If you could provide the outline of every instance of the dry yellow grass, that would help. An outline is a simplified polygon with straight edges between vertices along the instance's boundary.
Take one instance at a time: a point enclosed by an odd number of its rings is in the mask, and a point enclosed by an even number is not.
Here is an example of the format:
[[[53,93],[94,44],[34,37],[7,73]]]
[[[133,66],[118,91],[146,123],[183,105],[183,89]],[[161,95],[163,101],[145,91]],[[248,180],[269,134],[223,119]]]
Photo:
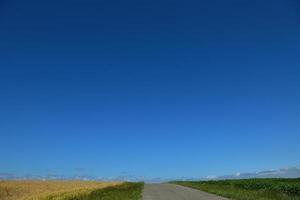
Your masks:
[[[0,181],[0,200],[37,200],[44,199],[48,196],[57,196],[57,199],[61,199],[61,197],[68,195],[74,195],[93,191],[93,190],[116,185],[120,184],[120,182],[108,182],[86,181],[37,181],[34,180],[30,181]]]

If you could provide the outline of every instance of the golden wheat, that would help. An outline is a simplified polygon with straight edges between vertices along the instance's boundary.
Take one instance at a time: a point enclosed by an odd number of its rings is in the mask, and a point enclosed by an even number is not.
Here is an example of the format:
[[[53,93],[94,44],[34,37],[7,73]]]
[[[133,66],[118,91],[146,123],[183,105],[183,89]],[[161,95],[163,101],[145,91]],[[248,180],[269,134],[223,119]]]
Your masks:
[[[75,195],[83,193],[87,193],[96,189],[104,188],[105,187],[112,186],[120,184],[120,182],[108,182],[86,181],[40,181],[36,180],[28,181],[19,181],[0,181],[0,200],[39,200],[51,195],[52,196],[57,196],[57,199],[61,199],[61,197],[72,195]]]

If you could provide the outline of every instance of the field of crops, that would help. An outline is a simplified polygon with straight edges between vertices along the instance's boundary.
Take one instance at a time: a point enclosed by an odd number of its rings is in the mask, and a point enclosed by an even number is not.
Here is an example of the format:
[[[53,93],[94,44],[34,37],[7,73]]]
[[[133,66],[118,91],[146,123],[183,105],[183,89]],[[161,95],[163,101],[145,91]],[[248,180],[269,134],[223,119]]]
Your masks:
[[[124,183],[119,185],[106,187],[106,188],[94,190],[92,192],[73,195],[59,195],[49,196],[44,200],[141,200],[142,198],[143,183]]]
[[[300,200],[300,179],[246,179],[242,180],[231,180],[209,181],[204,181],[192,182],[194,181],[174,182],[177,184],[190,187],[222,196],[230,198],[236,200]]]
[[[72,200],[87,199],[92,200],[101,199],[103,195],[110,196],[107,200],[120,200],[124,198],[117,198],[121,192],[123,196],[129,195],[134,196],[138,196],[137,193],[141,193],[142,184],[135,184],[115,182],[107,182],[85,181],[0,181],[0,200]],[[138,200],[138,198],[130,198],[133,200]]]

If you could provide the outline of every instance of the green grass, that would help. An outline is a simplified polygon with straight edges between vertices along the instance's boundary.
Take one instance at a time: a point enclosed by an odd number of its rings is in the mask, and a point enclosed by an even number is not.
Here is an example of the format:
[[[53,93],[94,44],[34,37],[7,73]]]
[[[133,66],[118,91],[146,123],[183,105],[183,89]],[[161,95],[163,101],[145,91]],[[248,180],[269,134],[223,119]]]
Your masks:
[[[300,179],[245,179],[241,180],[231,180],[209,181],[186,181],[172,182],[174,183],[185,186],[215,194],[226,197],[236,200],[300,200]]]
[[[78,194],[76,195],[59,195],[49,196],[45,199],[48,200],[141,200],[142,197],[143,183],[125,183],[120,185],[107,187],[108,188],[98,189],[93,191],[89,193]]]

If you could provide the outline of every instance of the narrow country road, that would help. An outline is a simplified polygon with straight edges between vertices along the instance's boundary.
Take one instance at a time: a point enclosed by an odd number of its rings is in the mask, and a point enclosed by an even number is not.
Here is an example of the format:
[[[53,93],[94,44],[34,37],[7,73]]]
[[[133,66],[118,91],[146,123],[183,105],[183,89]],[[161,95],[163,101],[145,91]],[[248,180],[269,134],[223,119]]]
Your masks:
[[[143,193],[143,200],[227,200],[229,199],[225,198],[214,195],[201,191],[186,187],[173,184],[145,184],[144,190]]]

